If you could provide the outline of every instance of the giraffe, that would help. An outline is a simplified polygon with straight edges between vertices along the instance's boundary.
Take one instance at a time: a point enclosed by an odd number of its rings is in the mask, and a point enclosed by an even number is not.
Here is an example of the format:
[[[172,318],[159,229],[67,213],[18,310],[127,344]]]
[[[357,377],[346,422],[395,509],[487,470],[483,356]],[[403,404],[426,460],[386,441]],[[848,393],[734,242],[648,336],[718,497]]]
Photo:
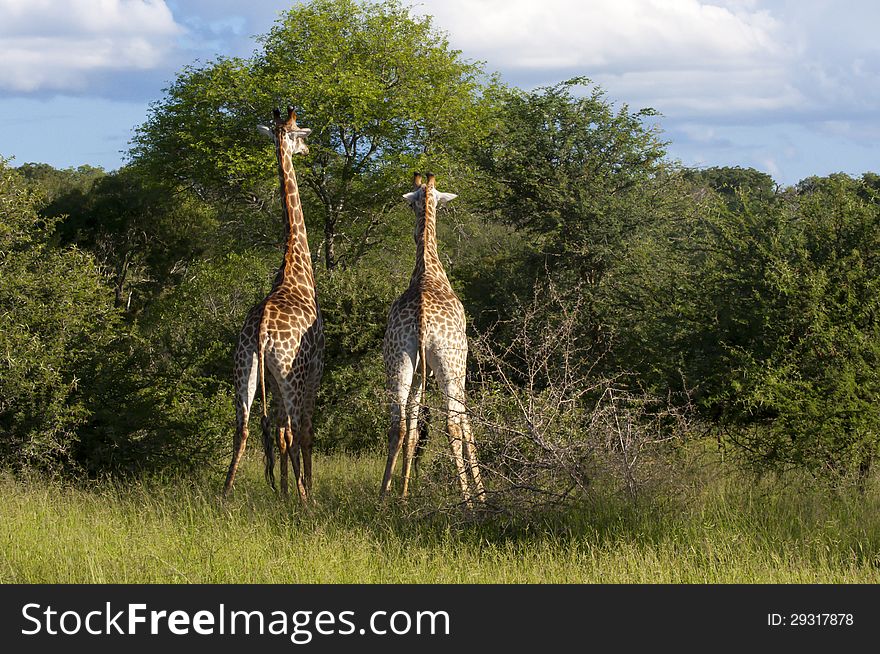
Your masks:
[[[447,432],[465,504],[472,505],[471,481],[477,498],[482,499],[484,491],[477,460],[476,448],[465,406],[465,378],[468,347],[465,330],[466,324],[463,306],[451,287],[437,252],[436,233],[436,211],[438,203],[443,207],[457,195],[436,191],[435,175],[428,173],[425,184],[417,172],[413,178],[413,191],[403,196],[415,213],[416,262],[409,286],[391,307],[383,345],[387,387],[391,402],[391,422],[388,438],[388,455],[381,490],[383,496],[388,492],[399,451],[404,448],[402,495],[407,496],[412,465],[419,437],[419,415],[429,367],[434,374],[446,402]]]
[[[234,355],[236,423],[232,457],[224,487],[224,497],[229,493],[248,438],[248,416],[259,383],[263,412],[261,423],[266,464],[266,477],[274,488],[273,422],[279,452],[281,493],[287,497],[287,457],[291,460],[298,494],[305,501],[311,489],[313,423],[312,418],[317,390],[322,376],[324,341],[322,317],[316,296],[314,276],[292,155],[309,153],[304,139],[312,130],[296,125],[296,114],[291,106],[286,121],[276,108],[272,127],[258,126],[258,131],[274,140],[280,181],[286,243],[285,255],[269,294],[248,312]],[[276,406],[270,419],[265,387],[267,380]]]

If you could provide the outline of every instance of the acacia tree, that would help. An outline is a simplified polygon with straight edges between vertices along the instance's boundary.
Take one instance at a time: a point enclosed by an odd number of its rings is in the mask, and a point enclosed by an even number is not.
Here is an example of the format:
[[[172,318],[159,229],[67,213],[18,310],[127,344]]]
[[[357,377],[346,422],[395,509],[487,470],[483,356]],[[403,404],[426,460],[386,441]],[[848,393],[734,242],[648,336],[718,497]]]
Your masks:
[[[311,153],[299,167],[305,202],[318,210],[307,211],[307,219],[323,240],[318,247],[327,270],[353,263],[378,240],[380,222],[397,200],[408,170],[427,162],[441,171],[448,164],[450,151],[480,128],[482,68],[465,60],[432,25],[430,17],[415,17],[396,0],[364,4],[351,0],[316,0],[290,8],[258,42],[260,47],[251,59],[221,59],[201,67],[187,67],[153,108],[147,122],[138,130],[132,152],[135,161],[152,169],[160,178],[172,181],[224,206],[229,220],[243,207],[275,213],[274,167],[270,147],[255,134],[255,123],[268,117],[273,107],[292,103],[300,109],[300,122],[313,129],[309,142]]]

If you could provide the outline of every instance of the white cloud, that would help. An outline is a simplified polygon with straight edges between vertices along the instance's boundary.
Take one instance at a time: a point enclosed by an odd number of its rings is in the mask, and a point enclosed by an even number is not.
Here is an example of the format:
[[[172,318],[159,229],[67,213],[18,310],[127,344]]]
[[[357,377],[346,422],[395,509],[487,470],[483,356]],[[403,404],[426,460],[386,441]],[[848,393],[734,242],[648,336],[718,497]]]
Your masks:
[[[782,109],[802,103],[804,98],[788,77],[788,70],[800,47],[787,33],[784,25],[754,0],[732,0],[710,3],[705,0],[578,0],[486,0],[477,3],[466,0],[426,0],[420,7],[435,16],[438,26],[448,31],[453,45],[473,57],[486,60],[488,69],[501,68],[507,77],[527,79],[535,83],[549,83],[574,74],[585,74],[604,86],[612,97],[640,106],[653,106],[665,114],[726,114],[732,111],[761,112]]]
[[[506,67],[527,69],[569,67],[620,71],[622,66],[635,67],[639,70],[713,68],[734,68],[756,59],[779,56],[785,49],[776,38],[781,26],[767,11],[750,9],[747,3],[736,3],[736,9],[692,0],[546,0],[537,3],[532,0],[427,0],[421,4],[426,13],[434,15],[439,25],[450,32],[455,45],[476,56],[504,62]]]
[[[76,90],[86,87],[91,75],[104,72],[152,69],[161,64],[183,30],[175,21],[164,0],[0,0],[0,90],[22,93],[44,90]]]

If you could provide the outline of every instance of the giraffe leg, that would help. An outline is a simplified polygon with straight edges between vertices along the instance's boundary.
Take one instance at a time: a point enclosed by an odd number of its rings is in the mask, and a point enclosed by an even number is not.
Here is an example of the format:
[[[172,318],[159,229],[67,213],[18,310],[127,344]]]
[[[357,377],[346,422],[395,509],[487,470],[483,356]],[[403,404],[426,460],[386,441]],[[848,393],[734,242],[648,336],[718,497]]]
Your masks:
[[[481,477],[477,456],[476,446],[471,427],[469,418],[466,414],[462,414],[461,420],[464,442],[463,441],[466,460],[473,484],[477,500],[481,501],[485,501],[485,491]]]
[[[302,446],[301,446],[304,488],[307,495],[311,495],[312,485],[312,446],[313,430],[312,423],[310,418],[304,418],[304,423],[300,433],[302,438]]]
[[[304,396],[304,404],[302,414],[302,431],[303,443],[302,450],[304,485],[307,493],[312,494],[312,449],[314,434],[314,426],[313,419],[316,394],[320,381],[323,366],[316,366],[313,370],[310,383],[307,387]]]
[[[299,436],[299,432],[292,429],[289,432],[289,454],[294,473],[295,481],[299,498],[303,502],[308,502],[308,493],[303,480],[302,469],[300,463],[300,456],[302,449]]]
[[[467,468],[464,461],[463,450],[463,431],[461,427],[460,421],[455,418],[450,417],[447,422],[447,431],[453,458],[456,468],[458,478],[464,500],[467,505],[471,507],[471,495],[467,475]]]
[[[263,439],[264,455],[264,476],[274,491],[278,490],[275,484],[274,467],[275,460],[274,456],[275,440],[273,437],[273,423],[268,415],[261,416],[261,430]],[[277,419],[275,424],[277,425]]]
[[[406,435],[405,418],[402,414],[405,406],[403,403],[395,403],[391,408],[391,425],[389,429],[388,442],[388,454],[380,495],[384,495],[389,491],[393,472],[399,451]]]
[[[414,376],[410,398],[406,407],[406,435],[403,445],[404,460],[403,465],[403,479],[402,496],[407,497],[413,461],[419,437],[418,420],[420,412],[422,391],[421,380]]]
[[[463,402],[464,392],[464,376],[463,361],[449,361],[435,355],[436,367],[432,366],[437,376],[437,380],[445,399],[447,416],[447,430],[451,451],[464,501],[468,506],[472,506],[470,487],[468,479],[468,467],[465,463],[464,452],[465,433],[463,428],[465,415],[465,407]]]
[[[390,410],[391,420],[388,435],[388,455],[380,492],[380,496],[384,496],[390,489],[392,476],[400,450],[404,442],[407,430],[406,415],[406,408],[414,374],[415,347],[412,353],[402,352],[387,357],[385,362],[387,383],[391,404]]]
[[[234,437],[232,459],[227,473],[222,496],[227,497],[233,485],[238,466],[245,450],[248,433],[248,421],[249,413],[248,409],[237,403],[236,410],[236,431]]]
[[[413,460],[413,475],[416,480],[419,477],[420,463],[427,447],[431,417],[431,411],[426,405],[421,404],[417,424],[418,435]]]
[[[224,497],[228,496],[234,482],[238,466],[245,450],[248,433],[248,423],[250,410],[256,390],[258,373],[257,364],[257,355],[255,351],[250,351],[247,346],[240,343],[235,352],[235,375],[234,379],[236,395],[236,431],[234,436],[232,457],[224,485],[223,492]]]
[[[276,439],[279,451],[280,485],[282,498],[286,500],[288,497],[288,442],[286,434],[287,430],[286,423],[279,423],[276,427]]]

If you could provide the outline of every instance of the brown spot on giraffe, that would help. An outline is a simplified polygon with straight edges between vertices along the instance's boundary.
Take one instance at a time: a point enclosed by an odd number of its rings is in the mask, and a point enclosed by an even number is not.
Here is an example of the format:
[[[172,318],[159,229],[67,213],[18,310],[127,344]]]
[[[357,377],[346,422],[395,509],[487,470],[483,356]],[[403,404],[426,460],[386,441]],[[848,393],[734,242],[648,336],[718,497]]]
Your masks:
[[[388,438],[388,456],[380,494],[388,492],[399,451],[402,446],[404,454],[402,494],[407,495],[413,460],[419,438],[418,421],[428,368],[434,373],[445,402],[448,436],[463,497],[470,505],[474,496],[482,500],[484,490],[477,460],[476,448],[465,406],[465,378],[468,347],[465,314],[462,304],[452,289],[438,255],[436,239],[436,211],[438,203],[442,206],[458,196],[437,191],[434,175],[429,174],[425,184],[417,173],[414,177],[414,190],[403,196],[415,212],[416,263],[408,288],[391,306],[383,346],[387,388],[391,404],[391,422]]]
[[[260,132],[274,139],[279,173],[286,242],[285,255],[270,292],[263,301],[250,310],[240,334],[234,357],[236,425],[232,457],[224,487],[224,495],[228,494],[233,484],[237,468],[246,446],[250,408],[259,385],[261,389],[263,416],[261,421],[267,478],[274,487],[274,437],[279,450],[281,493],[287,495],[287,458],[291,461],[300,498],[306,499],[311,487],[313,425],[312,420],[317,390],[322,376],[324,341],[322,317],[316,298],[314,276],[292,156],[309,152],[304,139],[312,130],[297,126],[293,108],[289,107],[286,121],[276,109],[272,128],[259,126]],[[265,387],[267,382],[274,401],[273,417],[268,415]]]

